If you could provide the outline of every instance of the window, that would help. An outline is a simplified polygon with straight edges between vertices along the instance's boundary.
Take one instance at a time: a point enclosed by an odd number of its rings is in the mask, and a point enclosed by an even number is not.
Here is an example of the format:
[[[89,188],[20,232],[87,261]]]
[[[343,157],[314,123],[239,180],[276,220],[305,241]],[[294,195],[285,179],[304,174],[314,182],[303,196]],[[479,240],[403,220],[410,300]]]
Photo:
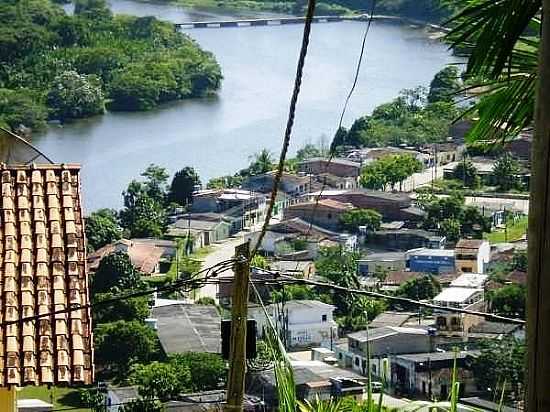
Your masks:
[[[328,213],[327,215],[328,219],[332,219],[332,213]]]
[[[359,358],[355,358],[355,361],[354,362],[356,366],[359,366],[360,362]]]
[[[328,315],[324,314],[322,316],[322,322],[327,322],[327,316]]]

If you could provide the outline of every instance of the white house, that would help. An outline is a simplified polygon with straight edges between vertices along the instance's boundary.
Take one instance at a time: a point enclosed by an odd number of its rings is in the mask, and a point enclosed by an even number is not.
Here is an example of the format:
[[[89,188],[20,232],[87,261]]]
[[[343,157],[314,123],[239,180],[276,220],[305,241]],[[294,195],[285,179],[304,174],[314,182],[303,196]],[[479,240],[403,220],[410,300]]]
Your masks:
[[[485,307],[484,294],[484,290],[479,288],[453,286],[448,288],[443,289],[441,293],[434,297],[433,303],[440,306],[484,311]],[[484,319],[480,316],[442,311],[435,311],[437,328],[441,331],[460,332],[466,332],[473,326],[478,324]]]
[[[330,348],[334,342],[338,339],[338,328],[336,323],[333,318],[334,306],[319,301],[309,300],[294,300],[281,303],[267,305],[266,310],[276,328],[286,336],[286,343],[288,347],[297,347],[320,346]],[[249,317],[256,319],[258,335],[261,336],[269,326],[262,307],[252,305],[249,309]]]

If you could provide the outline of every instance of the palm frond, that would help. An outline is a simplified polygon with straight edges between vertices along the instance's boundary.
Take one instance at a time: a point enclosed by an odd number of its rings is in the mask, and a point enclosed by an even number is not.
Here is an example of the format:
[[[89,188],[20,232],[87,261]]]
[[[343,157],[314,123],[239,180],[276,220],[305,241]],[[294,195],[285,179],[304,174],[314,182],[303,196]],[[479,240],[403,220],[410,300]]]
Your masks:
[[[467,49],[469,56],[467,67],[467,73],[475,75],[482,75],[494,79],[502,75],[510,59],[515,46],[518,40],[532,23],[533,19],[541,9],[541,0],[468,0],[467,5],[463,10],[451,18],[446,24],[452,29],[446,36],[452,47],[462,47]]]
[[[477,111],[479,118],[468,134],[468,140],[472,141],[481,140],[503,140],[510,136],[515,136],[524,128],[530,125],[533,119],[536,88],[536,74],[518,76],[505,80],[490,88],[471,110]]]

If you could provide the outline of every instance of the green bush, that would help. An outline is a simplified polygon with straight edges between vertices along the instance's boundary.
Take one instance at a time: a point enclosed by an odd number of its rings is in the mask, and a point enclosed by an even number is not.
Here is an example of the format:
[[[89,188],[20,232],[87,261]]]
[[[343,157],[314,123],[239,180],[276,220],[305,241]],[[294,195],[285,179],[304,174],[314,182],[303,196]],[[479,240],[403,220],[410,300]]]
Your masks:
[[[47,110],[43,102],[41,96],[36,93],[26,89],[12,90],[4,89],[0,89],[0,118],[8,128],[14,131],[21,126],[27,127],[33,130],[40,130],[46,128]]]
[[[104,99],[102,90],[97,78],[94,76],[82,75],[74,71],[66,71],[55,78],[52,86],[47,96],[47,104],[52,110],[52,116],[57,119],[66,120],[64,119],[81,118],[96,115],[104,112]]]

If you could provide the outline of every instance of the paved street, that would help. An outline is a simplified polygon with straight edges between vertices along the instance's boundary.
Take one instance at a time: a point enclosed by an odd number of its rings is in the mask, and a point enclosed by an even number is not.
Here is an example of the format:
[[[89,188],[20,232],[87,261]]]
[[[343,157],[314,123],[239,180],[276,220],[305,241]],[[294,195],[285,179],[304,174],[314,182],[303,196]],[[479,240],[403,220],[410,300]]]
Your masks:
[[[443,178],[443,166],[438,166],[436,171],[434,167],[428,168],[423,171],[419,173],[415,173],[404,181],[402,185],[402,190],[406,192],[412,192],[417,188],[421,186],[425,185],[429,183],[434,179],[434,175],[437,174],[436,178]],[[399,189],[399,185],[396,185],[396,189]]]
[[[481,208],[482,206],[495,208],[496,207],[503,209],[518,211],[528,215],[529,207],[529,200],[525,199],[499,198],[494,197],[466,196],[465,199],[466,204],[472,204],[477,206]]]
[[[213,250],[204,259],[202,266],[203,269],[210,267],[220,262],[233,258],[235,247],[243,242],[243,236],[236,236],[238,237],[226,239],[222,242],[216,244],[210,245]],[[218,285],[216,284],[205,284],[196,294],[196,298],[205,297],[210,297],[218,301],[217,297]],[[232,276],[234,272],[230,269],[221,273],[219,276]]]

